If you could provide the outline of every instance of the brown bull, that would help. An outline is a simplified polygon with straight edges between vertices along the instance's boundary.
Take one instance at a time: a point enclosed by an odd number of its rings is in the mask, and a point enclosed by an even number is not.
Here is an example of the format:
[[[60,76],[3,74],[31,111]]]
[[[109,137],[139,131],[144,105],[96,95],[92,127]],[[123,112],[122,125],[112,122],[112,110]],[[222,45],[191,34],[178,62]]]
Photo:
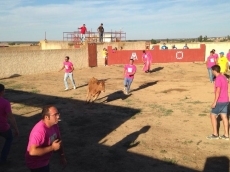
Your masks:
[[[92,99],[92,102],[96,100],[100,94],[102,90],[104,93],[105,91],[105,83],[104,79],[103,81],[100,81],[93,77],[93,78],[90,79],[88,85],[88,90],[86,100],[86,102],[90,102]]]

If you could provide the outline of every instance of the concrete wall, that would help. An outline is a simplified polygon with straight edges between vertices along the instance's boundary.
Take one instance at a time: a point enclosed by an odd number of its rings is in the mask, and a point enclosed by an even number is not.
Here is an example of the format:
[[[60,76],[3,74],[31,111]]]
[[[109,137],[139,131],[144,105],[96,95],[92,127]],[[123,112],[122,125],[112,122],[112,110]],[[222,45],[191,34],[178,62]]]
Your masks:
[[[0,78],[10,77],[11,76],[17,74],[19,75],[38,74],[57,71],[62,67],[62,63],[64,60],[64,56],[68,55],[73,63],[75,68],[83,68],[88,66],[88,60],[85,48],[84,50],[45,50],[23,51],[15,51],[9,52],[3,53],[5,52],[0,52]]]
[[[50,41],[46,42],[44,41],[40,41],[40,46],[34,46],[12,47],[0,48],[0,78],[8,77],[15,74],[23,75],[30,74],[36,74],[48,72],[57,71],[61,66],[65,56],[68,55],[73,63],[75,68],[81,68],[88,67],[88,46],[84,45],[79,48],[74,48],[74,46],[69,46],[68,42],[58,41]],[[107,48],[109,45],[113,48],[117,47],[119,51],[121,46],[125,50],[141,50],[145,49],[146,41],[142,41],[138,42],[122,42],[100,43],[97,44],[97,62],[98,66],[104,66],[104,59],[102,56],[102,52],[103,48]],[[207,57],[212,49],[215,49],[217,53],[222,51],[226,54],[230,48],[230,42],[226,42],[218,43],[206,43],[205,57]],[[200,48],[200,43],[188,43],[189,48],[192,49]],[[180,43],[175,44],[178,49],[182,49],[185,44]],[[170,50],[173,44],[167,44]],[[163,44],[159,44],[160,47]],[[152,46],[150,44],[150,49]]]
[[[45,40],[41,41],[40,40],[40,45],[42,50],[46,50],[59,49],[72,49],[75,47],[73,46],[69,46],[69,43],[71,42],[65,41],[48,41],[50,40],[44,41]]]

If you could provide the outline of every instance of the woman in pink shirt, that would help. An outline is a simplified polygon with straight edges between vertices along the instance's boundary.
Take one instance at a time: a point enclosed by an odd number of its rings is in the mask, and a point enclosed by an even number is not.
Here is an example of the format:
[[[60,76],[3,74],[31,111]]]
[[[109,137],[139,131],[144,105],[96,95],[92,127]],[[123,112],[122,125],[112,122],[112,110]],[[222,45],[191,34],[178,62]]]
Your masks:
[[[228,54],[227,52],[227,56],[229,67],[230,65],[230,48]]]
[[[152,61],[152,57],[150,53],[145,51],[144,49],[143,51],[142,60],[144,64],[143,69],[145,72],[146,73],[150,72],[150,69]]]
[[[213,79],[214,77],[212,71],[212,66],[216,65],[217,61],[216,57],[214,56],[214,52],[212,51],[210,51],[210,55],[207,59],[206,64],[209,76],[210,82],[213,83]]]

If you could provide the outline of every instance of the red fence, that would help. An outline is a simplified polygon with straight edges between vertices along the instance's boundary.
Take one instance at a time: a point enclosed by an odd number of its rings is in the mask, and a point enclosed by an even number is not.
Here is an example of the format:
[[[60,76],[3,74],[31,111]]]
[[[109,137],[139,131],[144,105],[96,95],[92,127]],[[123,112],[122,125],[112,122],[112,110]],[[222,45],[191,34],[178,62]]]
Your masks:
[[[153,58],[153,63],[161,63],[180,62],[188,62],[201,61],[205,61],[205,44],[200,44],[200,48],[194,49],[171,49],[163,50],[159,49],[159,45],[154,45],[154,50],[148,50],[146,51],[150,52]],[[108,45],[108,65],[119,64],[124,64],[128,63],[130,58],[135,56],[138,58],[135,60],[135,64],[142,64],[142,58],[143,50],[121,50],[113,51],[112,47]]]

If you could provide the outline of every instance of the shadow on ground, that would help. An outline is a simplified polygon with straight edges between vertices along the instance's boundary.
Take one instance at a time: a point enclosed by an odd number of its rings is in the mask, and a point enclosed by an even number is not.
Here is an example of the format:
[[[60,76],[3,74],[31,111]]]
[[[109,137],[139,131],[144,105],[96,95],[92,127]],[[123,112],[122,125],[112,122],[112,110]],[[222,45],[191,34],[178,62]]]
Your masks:
[[[138,88],[131,90],[131,92],[134,92],[139,90],[144,89],[148,87],[152,86],[158,83],[160,81],[155,81],[151,82],[145,83],[139,86]]]
[[[121,99],[121,100],[124,100],[131,96],[131,94],[128,95],[125,95],[123,92],[123,91],[120,90],[98,99],[97,99],[97,102],[100,102],[101,100],[103,100],[102,103],[110,102],[115,100]],[[103,99],[105,99],[104,101]],[[105,99],[106,98],[106,99]]]
[[[138,131],[134,131],[112,146],[107,146],[105,145],[108,140],[107,135],[118,128],[121,125],[135,115],[140,112],[140,109],[131,108],[107,105],[102,103],[95,103],[90,106],[85,105],[85,102],[68,98],[38,94],[34,93],[15,90],[6,90],[6,95],[4,96],[13,103],[19,103],[25,106],[24,108],[32,107],[34,108],[31,112],[34,116],[29,117],[28,114],[16,114],[16,118],[20,131],[20,137],[14,141],[10,155],[12,165],[1,167],[1,172],[24,172],[29,171],[25,166],[24,159],[29,133],[31,129],[38,120],[40,120],[40,109],[43,105],[52,104],[56,105],[60,111],[62,120],[59,124],[62,136],[65,153],[68,161],[68,165],[64,171],[69,172],[74,172],[78,171],[83,172],[138,172],[175,172],[195,172],[196,170],[165,161],[160,160],[153,157],[148,157],[144,155],[128,152],[128,149],[139,145],[137,139],[139,135],[147,133],[150,127],[145,124]],[[62,171],[58,157],[55,152],[50,163],[51,171],[57,172]],[[210,159],[209,158],[205,169],[209,169],[214,163],[208,163]],[[222,163],[218,165],[222,168]],[[0,146],[2,146],[2,142],[0,142]],[[114,100],[114,95],[112,99]]]
[[[153,73],[161,70],[165,68],[163,67],[158,67],[156,68],[155,68],[149,71],[151,72],[149,73]]]
[[[17,74],[13,74],[15,75],[12,75],[8,77],[4,78],[0,78],[0,80],[2,80],[14,78],[21,76],[22,75]]]

